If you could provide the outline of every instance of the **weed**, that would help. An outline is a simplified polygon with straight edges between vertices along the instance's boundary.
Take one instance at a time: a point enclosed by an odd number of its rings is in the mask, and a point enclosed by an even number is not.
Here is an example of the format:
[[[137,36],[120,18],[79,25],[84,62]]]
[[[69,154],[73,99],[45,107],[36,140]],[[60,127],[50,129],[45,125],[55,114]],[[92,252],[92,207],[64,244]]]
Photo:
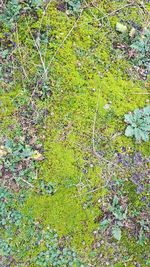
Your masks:
[[[16,184],[20,186],[24,186],[25,184],[32,183],[35,178],[35,165],[31,158],[34,152],[32,148],[28,145],[21,141],[17,143],[12,140],[6,140],[4,146],[4,148],[6,152],[4,156],[0,159],[2,166],[1,173],[2,171],[3,184],[11,186],[14,180]]]
[[[41,7],[43,3],[43,1],[41,0],[30,0],[26,2],[27,1],[12,0],[8,0],[10,1],[7,1],[6,5],[3,6],[3,12],[0,17],[0,22],[8,28],[12,28],[15,27],[15,24],[18,20],[21,14],[22,12],[22,14],[29,11],[29,12],[34,10],[35,11]]]
[[[53,195],[56,191],[55,185],[50,182],[46,183],[45,181],[41,180],[39,183],[39,191],[40,193],[45,195],[46,194]]]
[[[127,114],[125,116],[125,122],[129,124],[129,126],[127,126],[125,133],[126,136],[130,137],[134,136],[137,142],[143,141],[147,141],[149,140],[150,124],[150,106],[141,109],[136,109],[133,113]]]
[[[109,209],[110,212],[113,217],[110,218],[112,219],[104,219],[104,220],[100,222],[100,230],[106,230],[115,219],[114,225],[113,225],[111,230],[113,237],[119,241],[121,240],[121,228],[123,225],[123,220],[124,222],[127,218],[127,207],[125,210],[119,203],[119,198],[115,195],[113,199],[112,204]]]
[[[47,230],[44,234],[44,236],[43,237],[46,249],[42,251],[36,256],[35,261],[38,266],[42,266],[48,267],[50,262],[52,265],[53,266],[58,266],[56,267],[63,266],[83,266],[79,260],[78,260],[75,252],[67,248],[60,247],[59,243],[58,236],[55,231],[49,230]]]
[[[67,2],[68,8],[71,12],[75,13],[79,12],[81,5],[81,1],[83,0],[65,0],[66,4]]]
[[[132,42],[130,46],[132,50],[133,49],[134,49],[136,53],[135,57],[133,57],[132,61],[134,65],[138,66],[143,67],[148,71],[150,71],[150,61],[149,57],[150,49],[150,30],[146,28],[144,28],[141,33],[140,31],[131,42]]]
[[[18,0],[10,0],[12,1],[8,1],[8,2],[4,8],[3,12],[0,18],[0,22],[1,22],[7,26],[8,28],[12,27],[19,17],[20,12],[21,8],[21,6]]]
[[[140,221],[139,220],[140,227],[139,236],[139,240],[138,241],[140,245],[144,245],[147,240],[146,233],[149,232],[149,222],[147,218],[147,220],[143,220],[142,217]]]
[[[44,229],[40,224],[33,221],[30,217],[26,217],[22,212],[17,209],[18,204],[22,202],[22,204],[24,203],[23,196],[23,191],[18,194],[12,194],[5,188],[0,187],[0,191],[1,203],[2,203],[0,212],[1,218],[1,225],[5,230],[5,234],[2,238],[0,242],[1,254],[5,263],[10,264],[15,261],[18,267],[21,259],[23,258],[25,264],[27,262],[31,264],[35,263],[39,266],[43,266],[48,267],[50,263],[52,267],[53,266],[81,266],[81,262],[78,258],[75,252],[67,247],[64,242],[60,241],[58,235],[54,230],[49,229]],[[27,247],[32,250],[27,252]],[[16,232],[18,233],[16,237]]]

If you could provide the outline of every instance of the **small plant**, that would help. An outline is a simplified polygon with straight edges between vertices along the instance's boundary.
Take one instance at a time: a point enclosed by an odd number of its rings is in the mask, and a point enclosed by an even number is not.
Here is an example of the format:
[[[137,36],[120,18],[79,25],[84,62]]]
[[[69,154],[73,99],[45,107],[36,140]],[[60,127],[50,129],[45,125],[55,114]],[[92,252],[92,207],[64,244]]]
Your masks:
[[[10,27],[12,26],[14,22],[16,22],[19,17],[20,12],[21,8],[21,6],[18,0],[11,0],[10,2],[9,0],[7,4],[4,8],[3,13],[0,17],[0,22],[4,23],[6,26]]]
[[[75,13],[79,12],[81,5],[81,0],[65,0],[66,4],[67,2],[68,9],[74,13]]]
[[[126,114],[125,117],[125,121],[128,125],[125,131],[125,135],[128,137],[132,137],[134,136],[137,142],[143,141],[147,141],[149,140],[150,124],[150,106],[149,106],[139,110],[141,109],[137,109],[132,113]]]
[[[2,156],[0,158],[0,165],[1,163],[3,167],[2,170],[2,175],[4,179],[3,179],[6,184],[4,185],[9,185],[9,187],[14,180],[17,185],[18,185],[22,187],[26,184],[32,183],[35,177],[35,164],[33,160],[32,159],[32,155],[34,155],[34,152],[31,146],[27,145],[23,142],[22,141],[18,142],[18,144],[12,140],[8,139],[5,143],[4,146],[1,146],[1,152]],[[4,178],[7,177],[7,179]]]
[[[35,10],[35,11],[42,6],[43,1],[41,0],[30,0],[26,2],[27,1],[11,0],[6,2],[8,3],[4,6],[2,15],[0,15],[0,22],[5,25],[9,28],[10,28],[15,25],[14,24],[19,18],[21,11],[30,11]]]
[[[39,186],[39,190],[41,194],[47,194],[52,195],[56,192],[55,185],[50,182],[46,183],[46,182],[42,180],[41,182],[40,180]]]
[[[18,203],[20,209],[20,203],[24,204],[25,199],[22,190],[16,194],[11,192],[7,189],[3,187],[0,187],[0,199],[1,203],[0,212],[0,221],[1,229],[3,230],[2,234],[2,238],[0,241],[0,247],[3,264],[3,266],[10,266],[13,258],[16,262],[16,266],[21,266],[18,265],[20,258],[23,259],[24,266],[35,264],[38,266],[46,267],[53,266],[59,267],[66,266],[84,266],[77,257],[75,251],[66,246],[66,243],[59,239],[59,237],[55,231],[49,228],[45,229],[40,223],[34,221],[30,216],[26,216],[25,214],[18,210]]]
[[[41,0],[29,0],[27,4],[32,7],[34,8],[38,8],[42,6],[43,1]]]
[[[60,247],[59,242],[58,236],[56,232],[52,230],[48,230],[45,232],[43,232],[43,238],[45,245],[45,250],[42,251],[36,256],[35,261],[38,266],[46,266],[44,267],[53,266],[57,266],[55,267],[64,266],[84,266],[77,258],[77,257],[76,253],[68,248],[64,247]]]
[[[150,29],[149,31],[146,27],[142,32],[138,33],[133,40],[131,45],[130,47],[135,50],[136,54],[137,53],[133,60],[132,60],[134,64],[138,66],[143,67],[149,71],[150,69],[150,61],[149,57],[150,49]]]
[[[139,237],[138,243],[141,245],[144,245],[146,240],[147,240],[147,238],[145,234],[149,232],[149,226],[148,228],[149,222],[147,221],[142,220],[140,221],[139,222],[140,226]]]
[[[127,219],[127,209],[125,209],[119,204],[119,200],[117,196],[114,196],[112,204],[109,210],[111,213],[110,219],[105,219],[101,222],[100,223],[100,230],[104,231],[114,222],[115,222],[111,230],[113,236],[116,240],[120,241],[121,239],[121,228],[123,225],[123,221]]]

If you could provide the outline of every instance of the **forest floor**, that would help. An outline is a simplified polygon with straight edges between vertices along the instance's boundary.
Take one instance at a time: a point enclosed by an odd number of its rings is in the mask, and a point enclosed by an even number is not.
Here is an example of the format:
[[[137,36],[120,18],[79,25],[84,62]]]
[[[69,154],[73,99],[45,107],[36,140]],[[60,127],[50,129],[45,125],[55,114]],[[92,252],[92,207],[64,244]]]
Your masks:
[[[148,192],[149,162],[150,100],[149,96],[150,80],[150,63],[149,59],[150,51],[150,38],[149,17],[150,5],[149,1],[132,0],[100,0],[39,1],[33,0],[28,1],[10,0],[2,2],[1,27],[1,51],[0,128],[0,169],[1,185],[0,189],[1,207],[1,254],[0,258],[2,267],[54,267],[91,267],[109,266],[114,267],[143,267],[150,266],[150,261],[148,256],[149,246],[149,196]]]

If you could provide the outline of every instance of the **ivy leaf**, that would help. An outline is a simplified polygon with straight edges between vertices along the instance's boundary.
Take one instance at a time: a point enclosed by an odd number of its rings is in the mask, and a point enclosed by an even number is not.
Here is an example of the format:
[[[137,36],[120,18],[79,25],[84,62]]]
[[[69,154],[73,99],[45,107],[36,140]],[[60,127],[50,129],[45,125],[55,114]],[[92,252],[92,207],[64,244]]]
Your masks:
[[[120,227],[116,226],[115,225],[112,229],[112,233],[114,238],[119,241],[121,240],[121,231]]]

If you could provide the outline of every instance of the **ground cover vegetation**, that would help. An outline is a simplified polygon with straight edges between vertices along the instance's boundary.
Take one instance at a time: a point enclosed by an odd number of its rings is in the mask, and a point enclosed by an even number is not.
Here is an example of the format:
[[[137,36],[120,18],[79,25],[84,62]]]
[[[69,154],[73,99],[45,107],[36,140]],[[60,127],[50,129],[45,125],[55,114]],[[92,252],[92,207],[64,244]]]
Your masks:
[[[1,204],[0,213],[1,217],[0,264],[4,267],[41,267],[69,267],[98,267],[102,266],[121,267],[145,267],[150,265],[148,254],[149,250],[149,148],[150,114],[149,93],[150,81],[149,77],[150,65],[150,41],[149,16],[150,6],[149,1],[131,0],[96,1],[84,0],[45,1],[35,0],[7,0],[1,2],[0,25],[2,30],[0,34],[1,45],[0,90],[0,171],[1,184],[0,191]]]

